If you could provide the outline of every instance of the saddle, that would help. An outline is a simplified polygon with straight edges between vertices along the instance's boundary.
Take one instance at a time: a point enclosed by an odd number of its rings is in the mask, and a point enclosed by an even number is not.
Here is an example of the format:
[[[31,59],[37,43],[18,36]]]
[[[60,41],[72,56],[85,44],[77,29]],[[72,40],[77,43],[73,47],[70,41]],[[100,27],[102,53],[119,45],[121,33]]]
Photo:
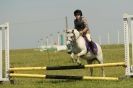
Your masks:
[[[95,43],[92,41],[88,41],[87,37],[85,36],[82,37],[84,38],[86,43],[87,52],[87,54],[89,50],[91,52],[95,55],[97,55],[97,51],[98,51],[96,43]]]

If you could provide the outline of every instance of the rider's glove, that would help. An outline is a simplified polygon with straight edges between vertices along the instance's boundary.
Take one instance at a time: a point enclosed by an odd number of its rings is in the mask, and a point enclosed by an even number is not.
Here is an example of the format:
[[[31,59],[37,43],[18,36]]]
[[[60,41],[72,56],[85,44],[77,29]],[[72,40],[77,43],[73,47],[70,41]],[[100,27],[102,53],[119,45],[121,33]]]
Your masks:
[[[83,35],[83,31],[80,31],[80,35]]]

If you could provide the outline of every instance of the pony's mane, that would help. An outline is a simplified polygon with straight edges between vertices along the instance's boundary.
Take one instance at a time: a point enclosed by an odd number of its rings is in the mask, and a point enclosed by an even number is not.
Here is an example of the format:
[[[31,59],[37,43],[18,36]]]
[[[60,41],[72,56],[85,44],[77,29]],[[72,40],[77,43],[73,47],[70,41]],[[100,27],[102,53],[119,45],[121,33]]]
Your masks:
[[[79,37],[79,31],[78,33],[77,29],[73,29],[76,36],[77,37]]]

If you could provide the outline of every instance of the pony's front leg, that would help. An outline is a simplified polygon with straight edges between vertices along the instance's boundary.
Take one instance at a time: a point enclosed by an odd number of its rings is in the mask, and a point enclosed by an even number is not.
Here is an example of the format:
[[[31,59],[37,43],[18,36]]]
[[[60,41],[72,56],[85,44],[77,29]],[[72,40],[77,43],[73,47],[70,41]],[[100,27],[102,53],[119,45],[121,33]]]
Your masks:
[[[80,57],[81,56],[82,56],[86,54],[87,50],[82,50],[81,52],[77,54],[77,63],[80,64],[81,64],[80,59],[79,61]]]
[[[77,63],[80,64],[81,63],[79,59],[80,57],[77,56],[75,57],[74,53],[71,53],[71,58],[73,63]]]
[[[87,52],[86,48],[85,50],[83,50],[79,53],[76,55],[79,57],[85,55]]]
[[[73,63],[76,63],[76,60],[74,56],[74,53],[71,53],[71,58]]]

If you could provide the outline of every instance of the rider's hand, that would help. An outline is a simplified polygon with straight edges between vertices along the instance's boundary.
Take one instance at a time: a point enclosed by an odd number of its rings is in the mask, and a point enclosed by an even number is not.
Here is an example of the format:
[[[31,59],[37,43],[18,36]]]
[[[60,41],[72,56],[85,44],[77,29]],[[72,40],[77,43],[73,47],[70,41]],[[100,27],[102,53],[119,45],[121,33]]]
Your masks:
[[[80,35],[83,35],[83,31],[80,31]]]

